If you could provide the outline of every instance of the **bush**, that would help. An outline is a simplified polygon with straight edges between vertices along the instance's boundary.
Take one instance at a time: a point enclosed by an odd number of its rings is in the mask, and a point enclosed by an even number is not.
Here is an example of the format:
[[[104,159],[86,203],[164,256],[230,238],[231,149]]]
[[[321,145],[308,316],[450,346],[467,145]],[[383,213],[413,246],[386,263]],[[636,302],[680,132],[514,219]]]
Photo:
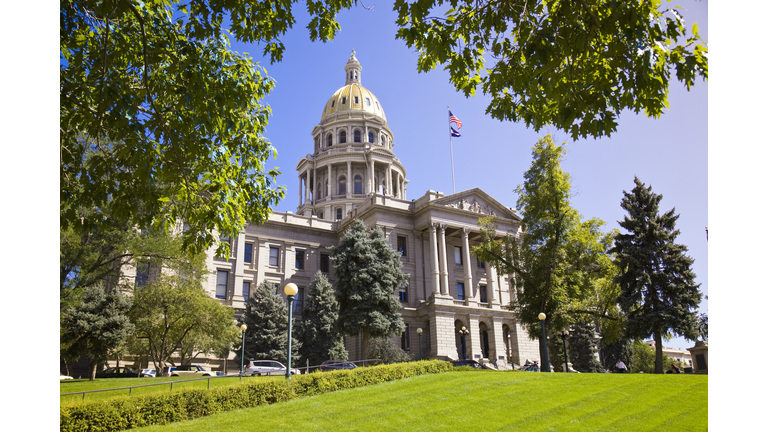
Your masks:
[[[309,396],[339,390],[355,388],[415,376],[452,370],[451,363],[434,360],[428,361],[395,364],[293,376],[292,380],[269,379],[206,390],[183,390],[169,394],[128,397],[124,399],[85,403],[60,407],[60,432],[88,431],[114,431],[191,419],[229,410],[247,408],[289,400],[302,396]]]
[[[393,343],[391,339],[387,338],[371,338],[369,349],[369,358],[376,359],[381,359],[383,363],[388,364],[394,363],[409,362],[413,360],[409,354]]]

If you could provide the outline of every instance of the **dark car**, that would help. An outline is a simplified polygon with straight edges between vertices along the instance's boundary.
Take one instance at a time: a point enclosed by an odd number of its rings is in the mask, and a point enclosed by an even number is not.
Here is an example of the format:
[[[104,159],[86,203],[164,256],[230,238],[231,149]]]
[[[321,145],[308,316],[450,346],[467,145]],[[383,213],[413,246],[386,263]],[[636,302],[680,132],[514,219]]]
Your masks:
[[[355,369],[357,366],[353,362],[347,361],[333,360],[329,360],[322,363],[320,367],[320,371],[340,370],[345,369]]]
[[[95,376],[97,378],[118,378],[137,377],[139,376],[139,372],[127,367],[113,367],[100,372],[97,372]]]
[[[481,364],[474,360],[455,360],[453,361],[452,362],[453,366],[457,367],[462,366],[469,366],[478,369],[483,369],[483,367]]]

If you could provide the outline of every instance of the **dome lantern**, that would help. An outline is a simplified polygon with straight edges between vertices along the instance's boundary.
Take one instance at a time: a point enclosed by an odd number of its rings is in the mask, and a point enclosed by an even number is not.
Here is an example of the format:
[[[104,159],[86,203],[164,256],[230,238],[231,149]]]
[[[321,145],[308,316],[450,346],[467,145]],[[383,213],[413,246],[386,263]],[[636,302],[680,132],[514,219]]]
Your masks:
[[[351,55],[345,67],[345,77],[346,75],[345,85],[354,84],[361,84],[361,75],[362,67],[358,61],[356,57],[356,53],[354,49],[351,51]]]

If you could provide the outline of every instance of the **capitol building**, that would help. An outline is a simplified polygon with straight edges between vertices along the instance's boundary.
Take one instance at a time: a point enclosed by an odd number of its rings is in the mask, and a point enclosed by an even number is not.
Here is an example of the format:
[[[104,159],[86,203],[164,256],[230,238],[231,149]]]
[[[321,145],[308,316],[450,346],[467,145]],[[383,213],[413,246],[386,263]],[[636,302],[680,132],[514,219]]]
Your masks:
[[[421,344],[423,358],[459,359],[462,351],[459,329],[467,327],[466,350],[468,358],[504,366],[510,362],[519,365],[527,359],[539,360],[538,342],[530,340],[515,314],[506,308],[514,294],[509,275],[500,274],[487,263],[481,262],[470,252],[481,240],[478,219],[491,215],[496,216],[499,235],[520,232],[522,219],[514,210],[500,203],[479,188],[448,195],[430,190],[415,199],[407,197],[407,169],[395,154],[395,135],[388,124],[384,109],[378,98],[362,84],[362,68],[353,51],[344,68],[344,84],[323,104],[319,122],[311,128],[311,152],[297,162],[298,191],[296,212],[274,213],[261,226],[249,225],[231,243],[232,256],[226,261],[209,252],[208,265],[211,274],[205,286],[211,295],[241,314],[249,296],[261,281],[273,282],[279,288],[291,282],[299,287],[293,316],[300,320],[310,281],[318,269],[326,274],[331,283],[335,282],[329,247],[337,245],[351,222],[359,218],[367,226],[381,229],[393,248],[402,252],[403,272],[410,275],[408,285],[394,288],[402,306],[400,310],[407,330],[391,340],[418,360],[419,353],[418,329],[422,329]],[[362,336],[345,338],[351,360],[359,360]],[[277,289],[278,295],[284,296],[282,289]]]

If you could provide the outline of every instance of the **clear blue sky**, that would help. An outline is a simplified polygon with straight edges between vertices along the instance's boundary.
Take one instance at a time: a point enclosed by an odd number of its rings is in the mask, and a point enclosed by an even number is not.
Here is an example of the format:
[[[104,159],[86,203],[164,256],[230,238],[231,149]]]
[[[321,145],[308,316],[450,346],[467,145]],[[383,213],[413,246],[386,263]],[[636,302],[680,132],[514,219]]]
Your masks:
[[[266,100],[274,110],[266,134],[278,151],[278,158],[269,165],[280,167],[282,174],[277,181],[287,189],[285,199],[276,207],[276,211],[295,211],[298,204],[297,162],[314,148],[310,130],[319,122],[323,105],[336,90],[344,85],[344,66],[353,48],[363,68],[362,84],[376,95],[381,103],[394,136],[394,151],[407,170],[407,194],[409,199],[418,198],[431,189],[450,194],[452,187],[447,107],[463,122],[462,137],[452,140],[457,192],[478,186],[506,206],[515,207],[518,196],[513,192],[531,163],[531,149],[540,136],[551,132],[558,143],[567,142],[568,153],[562,167],[572,175],[573,206],[586,218],[597,217],[607,222],[606,229],[619,228],[617,221],[626,214],[619,204],[624,190],[632,190],[634,175],[663,195],[661,211],[674,208],[680,216],[677,227],[680,231],[678,242],[687,246],[703,293],[708,294],[708,258],[705,228],[708,224],[708,135],[708,83],[700,79],[690,92],[675,82],[671,88],[668,111],[658,120],[628,112],[621,114],[618,132],[608,139],[572,141],[563,131],[548,128],[538,133],[522,124],[495,120],[484,114],[490,98],[480,94],[470,99],[455,91],[443,69],[420,74],[416,70],[417,54],[394,37],[396,16],[389,3],[377,3],[371,12],[359,6],[338,16],[342,29],[332,43],[310,43],[306,28],[308,17],[301,9],[294,27],[283,40],[287,49],[282,63],[270,65],[268,59],[261,59],[261,46],[232,43],[235,50],[251,54],[276,81],[276,88]],[[688,10],[683,14],[687,23],[697,22],[701,37],[708,42],[707,3],[687,1],[677,3]],[[676,338],[664,345],[685,348],[693,345],[681,338]],[[707,311],[708,305],[704,299],[700,311]]]

